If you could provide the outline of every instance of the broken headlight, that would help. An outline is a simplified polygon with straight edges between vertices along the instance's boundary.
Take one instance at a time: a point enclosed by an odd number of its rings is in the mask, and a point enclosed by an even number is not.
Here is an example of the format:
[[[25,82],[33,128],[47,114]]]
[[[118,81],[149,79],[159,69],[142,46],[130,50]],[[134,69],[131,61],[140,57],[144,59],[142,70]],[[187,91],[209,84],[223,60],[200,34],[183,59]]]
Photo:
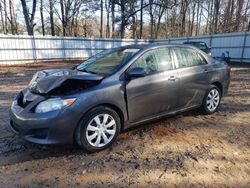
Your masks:
[[[76,99],[77,98],[67,99],[55,98],[51,98],[49,99],[48,99],[39,103],[36,107],[35,109],[35,113],[43,113],[56,110],[59,110],[69,106],[73,104]]]

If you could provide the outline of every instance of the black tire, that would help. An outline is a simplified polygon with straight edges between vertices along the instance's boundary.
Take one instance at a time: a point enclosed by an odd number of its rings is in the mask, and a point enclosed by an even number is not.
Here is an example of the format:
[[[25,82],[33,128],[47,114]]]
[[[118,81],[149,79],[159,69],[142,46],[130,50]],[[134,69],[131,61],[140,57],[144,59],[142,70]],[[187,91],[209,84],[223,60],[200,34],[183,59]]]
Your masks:
[[[203,104],[202,102],[201,110],[203,113],[204,114],[212,114],[217,111],[221,101],[221,92],[219,88],[215,85],[211,85],[205,95],[203,99]],[[218,92],[219,100],[218,98],[218,103],[214,109],[212,108],[211,110],[211,106],[209,109],[209,104],[207,104],[209,97],[210,92],[212,92],[212,90],[216,91]]]
[[[75,135],[75,139],[77,143],[81,148],[90,153],[100,151],[105,149],[111,146],[116,139],[120,132],[121,128],[121,121],[119,116],[117,113],[117,112],[110,108],[104,106],[101,106],[94,108],[85,114],[79,124],[76,130]],[[111,116],[112,116],[113,120],[115,121],[116,127],[115,133],[113,137],[109,143],[105,145],[100,147],[96,147],[92,145],[91,144],[88,140],[86,131],[88,131],[87,128],[87,127],[90,123],[96,116],[100,115],[103,114],[107,114]]]

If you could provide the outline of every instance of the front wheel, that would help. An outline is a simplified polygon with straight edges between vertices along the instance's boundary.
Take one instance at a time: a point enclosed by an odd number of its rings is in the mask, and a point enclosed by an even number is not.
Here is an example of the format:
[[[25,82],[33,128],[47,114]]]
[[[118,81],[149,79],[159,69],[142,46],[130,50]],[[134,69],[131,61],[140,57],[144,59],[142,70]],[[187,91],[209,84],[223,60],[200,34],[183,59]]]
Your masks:
[[[211,114],[215,112],[218,108],[221,100],[221,92],[217,86],[213,85],[211,85],[207,93],[205,94],[202,105],[201,107],[203,112],[206,114]]]
[[[108,148],[114,142],[120,131],[121,125],[120,119],[118,114],[113,110],[110,108],[102,106],[90,110],[87,114],[85,114],[77,129],[75,134],[76,140],[77,143],[84,149],[89,152],[94,152],[102,150]]]

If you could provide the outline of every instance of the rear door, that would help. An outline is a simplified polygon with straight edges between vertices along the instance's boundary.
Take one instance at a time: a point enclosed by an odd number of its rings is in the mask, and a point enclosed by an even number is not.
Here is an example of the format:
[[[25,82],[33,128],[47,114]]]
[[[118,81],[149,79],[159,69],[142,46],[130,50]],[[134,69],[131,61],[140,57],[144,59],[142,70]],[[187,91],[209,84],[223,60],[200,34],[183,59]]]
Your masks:
[[[158,48],[146,52],[130,66],[129,70],[136,67],[141,67],[145,69],[147,73],[146,77],[136,78],[128,81],[126,87],[126,91],[129,117],[131,122],[136,122],[159,114],[166,113],[176,108],[177,104],[178,82],[177,75],[177,71],[173,69],[173,64],[172,59],[171,52],[169,48]]]
[[[179,104],[178,103],[179,108],[187,108],[197,106],[201,104],[206,91],[208,87],[209,79],[209,67],[205,59],[195,50],[191,48],[185,47],[174,47],[173,49],[177,62],[177,69],[180,80]]]

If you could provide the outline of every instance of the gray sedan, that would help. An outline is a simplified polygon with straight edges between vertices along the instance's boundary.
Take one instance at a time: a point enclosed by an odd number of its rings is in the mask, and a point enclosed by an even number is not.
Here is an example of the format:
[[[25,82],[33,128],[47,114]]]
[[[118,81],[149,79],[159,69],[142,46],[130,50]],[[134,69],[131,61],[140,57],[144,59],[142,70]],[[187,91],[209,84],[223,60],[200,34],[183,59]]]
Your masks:
[[[77,143],[84,149],[90,152],[102,150],[110,146],[115,140],[120,132],[130,127],[155,119],[193,109],[198,108],[205,114],[212,114],[218,109],[221,99],[227,92],[230,80],[230,68],[226,63],[215,60],[195,47],[182,45],[149,44],[151,45],[138,45],[126,46],[103,51],[91,57],[77,66],[68,68],[43,70],[36,73],[33,77],[28,87],[20,92],[12,104],[10,112],[11,126],[23,139],[40,144]]]

